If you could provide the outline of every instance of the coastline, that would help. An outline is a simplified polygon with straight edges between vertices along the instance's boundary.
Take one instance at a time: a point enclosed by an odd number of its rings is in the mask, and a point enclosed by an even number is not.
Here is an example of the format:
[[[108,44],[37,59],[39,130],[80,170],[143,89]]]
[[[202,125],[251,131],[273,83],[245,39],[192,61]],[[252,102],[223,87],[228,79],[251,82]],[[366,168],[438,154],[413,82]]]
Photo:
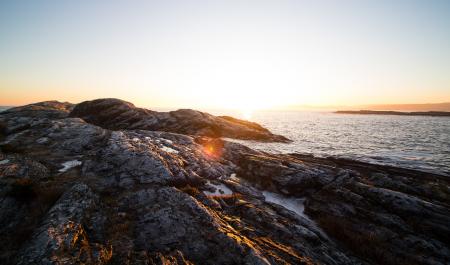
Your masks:
[[[365,110],[353,111],[347,110],[343,110],[345,111],[336,111],[333,113],[340,114],[349,114],[370,115],[390,115],[411,116],[423,116],[442,117],[450,117],[450,112],[440,111],[429,111],[411,112],[389,111],[381,111]]]
[[[260,151],[207,134],[225,134],[229,137],[241,137],[266,140],[280,138],[252,123],[222,121],[195,111],[181,112],[185,127],[176,127],[179,112],[162,114],[164,119],[154,119],[155,112],[135,108],[126,102],[108,99],[83,103],[83,111],[75,111],[79,105],[54,101],[37,103],[0,113],[0,162],[1,203],[0,222],[6,243],[0,247],[2,264],[26,264],[64,260],[70,263],[91,262],[101,264],[109,262],[114,264],[152,262],[157,264],[169,260],[182,264],[278,264],[282,263],[295,264],[428,264],[445,263],[450,257],[449,240],[450,230],[445,224],[450,223],[450,181],[448,177],[417,171],[332,158],[319,158],[297,154],[279,154]],[[157,128],[171,131],[153,130],[154,121],[161,122]],[[206,129],[215,121],[214,131]]]

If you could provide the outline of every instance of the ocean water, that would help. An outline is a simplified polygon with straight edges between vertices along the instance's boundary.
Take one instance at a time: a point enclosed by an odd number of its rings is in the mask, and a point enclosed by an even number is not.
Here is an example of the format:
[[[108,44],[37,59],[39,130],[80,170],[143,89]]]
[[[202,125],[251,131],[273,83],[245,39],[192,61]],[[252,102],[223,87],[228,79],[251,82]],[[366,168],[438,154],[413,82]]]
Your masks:
[[[321,157],[326,157],[330,156],[353,159],[372,163],[383,164],[437,173],[450,176],[450,117],[397,116],[336,114],[331,112],[269,111],[254,112],[250,120],[259,123],[275,133],[283,135],[291,139],[293,143],[286,144],[278,143],[261,143],[250,141],[239,141],[251,147],[270,152],[297,153],[310,154]]]

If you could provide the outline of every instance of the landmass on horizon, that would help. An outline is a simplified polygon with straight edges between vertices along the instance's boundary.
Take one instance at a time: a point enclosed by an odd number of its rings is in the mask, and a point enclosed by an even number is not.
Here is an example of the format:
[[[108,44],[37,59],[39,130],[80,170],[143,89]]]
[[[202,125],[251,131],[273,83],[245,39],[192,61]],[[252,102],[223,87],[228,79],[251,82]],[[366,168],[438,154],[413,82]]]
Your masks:
[[[386,111],[398,111],[413,112],[411,111],[422,112],[434,111],[449,112],[450,110],[450,102],[445,102],[441,103],[432,103],[410,104],[383,104],[349,105],[327,106],[300,105],[296,105],[288,106],[285,110],[322,110],[339,111],[350,110],[354,111],[363,110]],[[278,109],[283,109],[282,107]]]
[[[345,110],[341,111],[337,111],[334,113],[341,114],[350,114],[371,115],[391,115],[412,116],[423,116],[442,117],[446,117],[450,116],[450,112],[444,111],[430,111],[414,112],[410,112],[388,111],[384,111],[364,110],[360,110],[354,111]]]
[[[391,111],[414,112],[445,112],[450,112],[450,102],[445,102],[443,103],[434,103],[412,104],[382,104],[360,105],[354,105],[348,106],[344,105],[340,106],[312,105],[299,105],[279,106],[275,106],[269,109],[265,108],[259,109],[248,109],[244,108],[244,110],[250,111],[265,110],[278,110],[282,111],[286,110],[291,111],[358,111],[366,110],[371,111]],[[179,109],[175,106],[170,107],[165,107],[161,109]],[[5,109],[15,107],[13,106],[0,106],[1,108]],[[142,106],[148,108],[152,108],[152,106]],[[199,108],[203,110],[208,110],[208,108]],[[215,110],[221,110],[220,108]]]

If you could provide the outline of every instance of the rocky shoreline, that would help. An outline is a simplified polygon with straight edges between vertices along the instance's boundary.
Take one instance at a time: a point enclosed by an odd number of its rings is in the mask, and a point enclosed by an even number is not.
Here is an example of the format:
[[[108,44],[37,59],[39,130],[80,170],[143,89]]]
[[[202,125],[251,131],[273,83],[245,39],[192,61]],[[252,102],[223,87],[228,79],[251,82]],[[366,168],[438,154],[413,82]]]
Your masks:
[[[219,117],[191,110],[160,113],[134,107],[131,103],[115,99],[102,99],[78,104],[43,102],[11,109],[0,113],[0,252],[0,264],[450,264],[450,194],[448,177],[415,171],[344,160],[318,158],[295,154],[269,154],[217,138],[224,137],[265,141],[289,141],[256,124],[227,117]]]

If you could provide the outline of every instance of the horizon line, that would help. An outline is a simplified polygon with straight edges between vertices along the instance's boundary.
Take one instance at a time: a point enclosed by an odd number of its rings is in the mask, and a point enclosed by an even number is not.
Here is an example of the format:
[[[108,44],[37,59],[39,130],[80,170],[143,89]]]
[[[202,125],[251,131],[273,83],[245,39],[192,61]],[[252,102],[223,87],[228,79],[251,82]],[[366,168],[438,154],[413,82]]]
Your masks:
[[[446,110],[444,111],[450,111],[450,101],[445,101],[441,102],[413,103],[379,103],[359,104],[355,104],[325,105],[303,104],[292,104],[281,106],[280,104],[279,106],[265,107],[252,110],[255,111],[292,111],[299,110],[297,111],[306,110],[324,110],[356,110],[354,109],[363,110],[371,110],[366,108],[380,108],[382,107],[387,108],[392,107],[390,108],[422,107],[443,106]],[[186,106],[177,106],[173,105],[171,106],[136,106],[142,108],[171,109],[188,109],[211,110],[241,110],[237,108],[226,107]],[[0,104],[0,107],[6,107],[11,108],[18,107],[40,102],[51,101],[68,102],[74,104],[78,104],[85,101],[95,100],[96,99],[83,100],[76,103],[73,103],[69,101],[63,100],[50,99],[41,101],[31,102],[23,104],[6,105]],[[136,104],[131,101],[123,100],[134,104]],[[434,111],[430,109],[429,111]]]

